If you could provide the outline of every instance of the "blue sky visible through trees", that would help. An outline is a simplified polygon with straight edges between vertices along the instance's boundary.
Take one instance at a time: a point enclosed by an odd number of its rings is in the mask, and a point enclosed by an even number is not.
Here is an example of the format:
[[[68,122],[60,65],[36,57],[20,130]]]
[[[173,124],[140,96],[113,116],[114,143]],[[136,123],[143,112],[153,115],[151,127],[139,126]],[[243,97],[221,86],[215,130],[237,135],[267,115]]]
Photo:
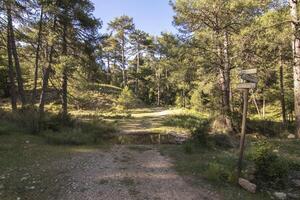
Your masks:
[[[169,4],[169,0],[93,0],[95,7],[95,16],[103,21],[103,27],[101,32],[105,32],[107,28],[107,23],[116,17],[123,15],[127,15],[134,18],[135,23],[137,28],[149,33],[153,35],[158,35],[162,32],[176,32],[176,30],[172,24],[174,13],[171,6]]]

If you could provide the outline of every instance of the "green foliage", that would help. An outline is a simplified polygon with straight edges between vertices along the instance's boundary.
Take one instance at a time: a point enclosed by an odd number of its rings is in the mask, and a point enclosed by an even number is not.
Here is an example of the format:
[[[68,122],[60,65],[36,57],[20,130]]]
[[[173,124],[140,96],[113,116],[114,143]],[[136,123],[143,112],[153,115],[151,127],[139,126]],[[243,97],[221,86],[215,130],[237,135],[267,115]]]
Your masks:
[[[269,137],[277,137],[284,136],[284,133],[285,131],[292,132],[294,131],[294,125],[290,123],[287,123],[286,127],[283,126],[282,122],[278,122],[273,120],[266,119],[264,120],[250,120],[248,123],[248,130],[252,132],[261,134],[262,135]]]
[[[273,146],[269,143],[265,141],[264,141],[257,143],[253,152],[252,153],[251,157],[255,164],[255,178],[257,182],[261,187],[281,188],[286,185],[286,180],[288,175],[288,171],[289,167],[286,161],[279,158],[277,154],[272,150],[274,150]]]
[[[191,129],[192,133],[193,140],[198,144],[203,145],[208,145],[208,141],[209,127],[209,121],[204,121],[201,123],[195,124],[195,126]]]
[[[193,152],[194,145],[193,147],[193,144],[195,144],[190,141],[187,142],[186,141],[183,145],[184,152],[187,154],[192,154]]]
[[[185,96],[179,95],[176,96],[175,104],[177,107],[182,108],[187,108],[189,104],[189,98]]]
[[[4,122],[8,122],[8,123],[21,128],[25,131],[24,132],[31,134],[37,134],[39,131],[39,119],[38,114],[36,110],[30,107],[28,107],[23,109],[12,113],[10,112],[8,112],[0,111],[1,116],[0,117],[0,121],[2,117],[2,119]]]
[[[137,102],[137,100],[135,96],[131,90],[127,87],[125,87],[122,91],[118,99],[117,100],[118,105],[121,110],[126,110],[132,108],[134,108],[136,106]]]
[[[1,61],[0,64],[0,97],[7,97],[8,93],[8,85],[7,81],[8,77],[7,79],[8,73],[7,75],[7,70],[1,66]]]
[[[75,127],[63,127],[58,131],[54,131],[49,129],[43,132],[42,134],[43,136],[49,144],[62,145],[89,145],[98,144],[102,142],[106,136],[115,131],[114,126],[112,126],[103,122],[96,121],[94,122],[84,123],[80,123],[73,126]]]

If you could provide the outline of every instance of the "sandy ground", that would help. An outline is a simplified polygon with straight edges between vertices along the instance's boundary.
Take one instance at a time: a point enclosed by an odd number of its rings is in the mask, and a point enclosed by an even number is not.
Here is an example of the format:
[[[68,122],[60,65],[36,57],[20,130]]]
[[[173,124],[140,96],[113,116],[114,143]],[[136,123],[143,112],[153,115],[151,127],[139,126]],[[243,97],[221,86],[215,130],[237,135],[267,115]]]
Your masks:
[[[172,162],[167,158],[163,156],[156,150],[154,146],[116,146],[106,150],[93,150],[82,152],[78,152],[67,161],[61,161],[55,165],[69,169],[62,180],[59,181],[61,185],[60,193],[54,198],[60,200],[185,200],[220,199],[214,194],[205,189],[194,188],[190,185],[181,177],[176,173],[172,167]]]

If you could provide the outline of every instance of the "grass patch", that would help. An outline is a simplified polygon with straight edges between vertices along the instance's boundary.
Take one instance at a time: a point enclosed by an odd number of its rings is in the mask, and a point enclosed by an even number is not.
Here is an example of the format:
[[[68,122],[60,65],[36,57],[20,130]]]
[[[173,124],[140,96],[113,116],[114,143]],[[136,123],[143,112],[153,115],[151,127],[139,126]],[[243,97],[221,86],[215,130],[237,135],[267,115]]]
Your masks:
[[[10,200],[14,200],[19,197],[22,199],[31,199],[33,200],[55,198],[55,195],[60,191],[60,185],[56,183],[54,178],[55,176],[63,178],[63,169],[56,168],[51,164],[62,158],[68,159],[71,150],[66,147],[55,147],[45,144],[43,139],[37,136],[27,135],[22,132],[17,133],[12,133],[8,135],[0,135],[0,178],[1,176],[0,183],[3,187],[1,191],[0,199]],[[62,174],[58,176],[61,172]]]
[[[240,188],[236,183],[236,173],[237,153],[233,150],[222,150],[210,148],[202,148],[193,144],[188,144],[193,146],[191,146],[192,152],[189,150],[187,151],[185,146],[162,146],[160,151],[163,155],[167,155],[174,159],[174,167],[178,173],[184,176],[191,176],[195,177],[194,184],[200,187],[204,187],[208,185],[210,189],[217,190],[221,197],[222,197],[226,200],[234,200],[241,199],[251,200],[258,199],[265,200],[270,198],[264,194],[258,194],[252,195]]]
[[[176,127],[188,129],[192,129],[196,125],[206,123],[208,122],[208,118],[206,116],[196,112],[190,111],[186,111],[182,113],[183,114],[169,116],[162,124],[165,126]]]
[[[193,176],[195,184],[202,187],[208,184],[213,190],[217,190],[220,195],[226,200],[235,200],[240,199],[253,200],[258,199],[262,200],[267,199],[271,199],[269,195],[265,193],[250,194],[239,187],[236,183],[237,178],[236,175],[236,169],[238,152],[236,148],[227,149],[217,148],[214,146],[202,146],[194,142],[189,142],[181,146],[161,146],[160,152],[164,155],[170,156],[174,161],[174,166],[178,173],[185,176]],[[300,170],[300,160],[299,156],[300,152],[300,140],[291,140],[271,139],[267,141],[276,148],[275,149],[279,157],[289,164],[289,170]],[[251,180],[255,172],[255,167],[254,163],[251,159],[251,154],[256,151],[255,145],[257,141],[251,140],[248,137],[243,170],[243,177]],[[284,187],[279,189],[284,190]]]
[[[115,129],[113,125],[108,124],[104,122],[99,121],[97,122],[80,123],[72,127],[65,127],[58,131],[48,130],[43,132],[42,134],[46,140],[48,144],[63,145],[88,145],[101,144],[109,134],[115,131]]]

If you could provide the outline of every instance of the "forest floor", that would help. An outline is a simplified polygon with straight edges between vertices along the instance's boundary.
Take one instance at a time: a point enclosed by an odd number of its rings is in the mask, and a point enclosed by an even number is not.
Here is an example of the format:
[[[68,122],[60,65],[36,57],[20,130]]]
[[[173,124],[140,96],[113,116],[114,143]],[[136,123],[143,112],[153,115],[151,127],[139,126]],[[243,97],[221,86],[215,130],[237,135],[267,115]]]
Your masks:
[[[212,181],[208,180],[215,177],[216,171],[208,168],[211,164],[219,166],[223,170],[234,171],[237,152],[233,150],[209,149],[205,148],[195,149],[191,154],[186,154],[184,145],[162,145],[151,137],[151,141],[142,139],[152,134],[162,135],[171,131],[180,134],[188,134],[186,127],[187,122],[193,124],[198,123],[202,115],[196,117],[181,110],[158,108],[145,108],[132,110],[125,115],[111,116],[101,114],[100,119],[114,123],[118,130],[115,136],[122,138],[126,142],[105,144],[90,146],[76,146],[52,145],[45,143],[45,139],[38,136],[28,135],[19,130],[11,131],[0,130],[0,200],[38,200],[43,199],[48,200],[79,200],[83,199],[90,200],[147,199],[151,200],[176,199],[194,200],[211,199],[238,200],[269,199],[269,197],[261,194],[254,195],[246,192],[234,184],[225,183],[217,178]],[[300,152],[299,141],[290,141],[288,146],[284,144],[282,152],[294,157]],[[84,118],[84,112],[80,112],[77,117]],[[132,136],[140,135],[137,140],[132,140]],[[89,112],[92,117],[98,114]]]
[[[21,200],[26,199],[34,200],[43,199],[80,200],[84,199],[91,200],[112,200],[151,199],[155,200],[164,199],[192,199],[219,199],[218,195],[204,187],[192,186],[188,178],[178,175],[174,168],[171,159],[161,154],[159,145],[141,145],[131,144],[121,145],[115,144],[95,146],[56,146],[45,144],[41,138],[20,133],[10,133],[6,136],[5,133],[1,137],[0,144],[0,199],[11,200]],[[163,126],[164,118],[169,116],[179,114],[179,110],[173,110],[158,108],[132,110],[130,116],[131,117],[115,119],[119,132],[117,136],[144,133],[150,133],[154,130],[160,130],[161,133],[169,128]]]

